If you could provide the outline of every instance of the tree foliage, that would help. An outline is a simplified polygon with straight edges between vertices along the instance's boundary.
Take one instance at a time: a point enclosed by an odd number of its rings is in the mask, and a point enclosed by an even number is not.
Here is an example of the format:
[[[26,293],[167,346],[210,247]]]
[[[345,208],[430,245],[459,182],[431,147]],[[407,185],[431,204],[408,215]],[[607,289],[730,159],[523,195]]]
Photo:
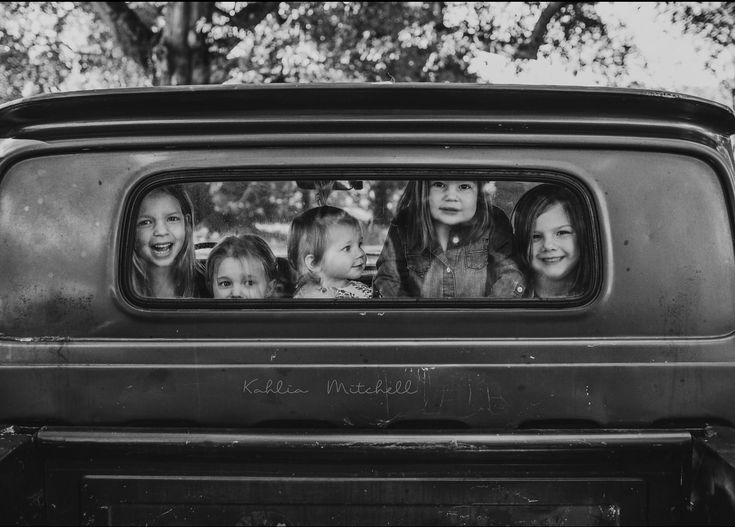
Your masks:
[[[91,13],[70,2],[2,2],[0,6],[0,102],[40,93],[58,91],[139,85],[145,84],[148,76],[120,52],[108,28]]]
[[[0,2],[0,99],[7,100],[42,92],[143,85],[342,81],[506,82],[538,60],[561,66],[572,74],[583,74],[599,83],[616,86],[646,86],[646,81],[631,75],[631,60],[645,68],[645,61],[636,56],[636,42],[625,36],[625,28],[609,18],[610,4],[587,2]],[[720,51],[733,48],[734,4],[721,2],[658,3],[661,13],[688,33],[695,33],[712,43],[706,63],[731,90],[733,86],[733,57]],[[653,86],[678,90],[681,86]]]
[[[624,64],[628,49],[618,46],[612,54],[606,29],[593,3],[539,2],[199,2],[11,2],[0,5],[0,73],[4,99],[46,91],[114,86],[223,83],[345,81],[445,81],[468,82],[486,80],[474,65],[481,54],[498,54],[519,64],[554,51],[580,67],[600,63],[609,69],[611,79]]]
[[[735,45],[735,4],[728,2],[674,2],[665,7],[672,8],[672,19],[676,22],[682,23],[690,29],[700,32],[722,47]]]
[[[709,54],[702,58],[710,69],[722,71],[729,70],[729,75],[723,75],[724,83],[732,96],[732,101],[735,102],[735,69],[732,62],[735,57],[735,4],[731,2],[667,2],[660,3],[663,10],[669,14],[673,22],[682,26],[684,32],[700,34],[710,42]],[[728,63],[723,63],[722,58],[725,50],[730,50]]]

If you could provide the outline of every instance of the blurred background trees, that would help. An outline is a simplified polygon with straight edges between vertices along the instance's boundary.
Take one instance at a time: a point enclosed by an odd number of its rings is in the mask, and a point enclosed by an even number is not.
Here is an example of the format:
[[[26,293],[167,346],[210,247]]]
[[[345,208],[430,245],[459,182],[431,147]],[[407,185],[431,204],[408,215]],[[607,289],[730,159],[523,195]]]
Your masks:
[[[527,82],[535,75],[536,82],[645,87],[695,93],[731,104],[734,84],[733,61],[733,5],[725,2],[647,4],[538,2],[74,2],[0,2],[0,101],[51,91],[147,85],[334,81]],[[656,79],[650,73],[660,62],[644,53],[644,40],[663,40],[666,32],[669,38],[692,38],[706,73],[679,71],[681,78]],[[642,19],[636,8],[657,24],[632,31],[635,21]],[[692,82],[692,77],[711,75],[709,89]],[[552,73],[564,69],[565,77]]]

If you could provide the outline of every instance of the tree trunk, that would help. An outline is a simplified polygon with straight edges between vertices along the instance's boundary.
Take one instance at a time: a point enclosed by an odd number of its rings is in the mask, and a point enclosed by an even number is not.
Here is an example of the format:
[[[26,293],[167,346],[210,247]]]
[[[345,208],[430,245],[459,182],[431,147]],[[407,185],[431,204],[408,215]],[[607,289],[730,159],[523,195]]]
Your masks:
[[[210,80],[211,66],[209,47],[207,41],[207,31],[211,25],[215,2],[170,2],[166,7],[166,20],[161,40],[153,51],[154,73],[154,83],[161,85],[208,84]]]
[[[387,206],[390,198],[390,192],[394,187],[395,185],[388,181],[382,180],[372,181],[371,191],[372,189],[374,193],[373,218],[373,222],[381,225],[385,223],[390,219],[391,215],[388,210]]]
[[[123,2],[89,2],[82,4],[98,16],[110,29],[123,53],[136,62],[150,74],[151,68],[151,48],[156,38],[149,25],[143,22],[135,11]]]
[[[525,42],[519,44],[514,54],[513,59],[517,60],[522,59],[537,59],[539,49],[546,35],[550,21],[555,17],[558,16],[563,9],[574,4],[567,2],[549,2],[547,6],[541,12],[536,22],[530,38]]]

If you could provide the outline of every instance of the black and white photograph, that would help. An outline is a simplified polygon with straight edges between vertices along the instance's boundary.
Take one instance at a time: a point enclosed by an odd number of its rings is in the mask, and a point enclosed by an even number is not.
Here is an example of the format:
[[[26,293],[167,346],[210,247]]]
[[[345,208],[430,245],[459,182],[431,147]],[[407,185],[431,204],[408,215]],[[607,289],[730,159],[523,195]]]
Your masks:
[[[0,525],[444,526],[735,525],[735,2],[1,2],[0,7]]]

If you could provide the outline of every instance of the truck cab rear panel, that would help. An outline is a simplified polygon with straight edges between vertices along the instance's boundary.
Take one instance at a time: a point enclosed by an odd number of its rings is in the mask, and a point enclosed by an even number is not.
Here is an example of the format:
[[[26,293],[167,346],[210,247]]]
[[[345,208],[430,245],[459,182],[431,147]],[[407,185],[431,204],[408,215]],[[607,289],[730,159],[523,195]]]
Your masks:
[[[309,87],[241,87],[115,91],[40,97],[0,107],[0,248],[0,421],[13,425],[7,434],[29,438],[8,448],[1,470],[20,459],[43,467],[27,472],[42,497],[25,511],[47,523],[398,524],[660,524],[728,521],[735,501],[726,492],[732,467],[727,454],[735,415],[731,400],[735,290],[733,226],[735,175],[730,137],[735,131],[733,112],[699,99],[636,91],[458,86],[317,86]],[[220,210],[220,221],[254,210],[247,223],[200,223],[196,236],[224,235],[226,226],[262,234],[283,261],[290,215],[256,212],[291,200],[306,209],[325,180],[335,202],[361,216],[370,266],[375,265],[403,184],[433,180],[478,181],[508,217],[523,191],[543,183],[567,187],[584,203],[593,273],[587,288],[577,296],[546,301],[535,298],[375,298],[353,301],[278,299],[222,301],[209,298],[148,298],[135,289],[130,255],[135,248],[136,212],[150,191],[176,183],[194,195],[196,214]],[[224,214],[223,188],[248,205]],[[392,191],[379,210],[378,188]],[[377,270],[371,267],[360,279],[369,284]]]

